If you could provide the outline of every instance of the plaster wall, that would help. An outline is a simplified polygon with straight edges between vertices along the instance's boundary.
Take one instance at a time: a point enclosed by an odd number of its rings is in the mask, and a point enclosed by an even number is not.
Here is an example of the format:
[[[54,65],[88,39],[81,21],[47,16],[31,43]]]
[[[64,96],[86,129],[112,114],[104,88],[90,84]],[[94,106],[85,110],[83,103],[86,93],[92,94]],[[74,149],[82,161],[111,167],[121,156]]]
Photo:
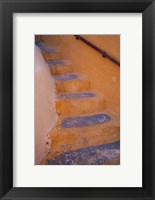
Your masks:
[[[39,48],[35,46],[35,57],[34,62],[35,78],[34,76],[35,82],[35,164],[39,164],[41,160],[45,157],[49,150],[47,145],[46,142],[48,142],[48,134],[54,126],[58,118],[55,108],[55,87],[54,80],[50,72],[49,68],[44,60],[44,59]]]

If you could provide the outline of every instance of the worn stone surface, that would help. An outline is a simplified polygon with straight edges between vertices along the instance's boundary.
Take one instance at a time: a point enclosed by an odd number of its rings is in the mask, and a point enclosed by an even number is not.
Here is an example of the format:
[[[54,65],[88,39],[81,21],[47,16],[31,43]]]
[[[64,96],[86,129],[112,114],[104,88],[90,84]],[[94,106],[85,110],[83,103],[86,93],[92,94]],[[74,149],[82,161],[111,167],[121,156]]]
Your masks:
[[[111,120],[111,118],[106,114],[96,114],[98,115],[84,116],[72,117],[68,117],[63,120],[61,124],[61,127],[65,128],[76,127],[91,126],[93,126],[99,124],[105,123]]]
[[[52,53],[46,52],[44,52],[42,53],[45,60],[47,61],[58,60],[62,59],[61,53],[59,52],[50,52]]]
[[[55,66],[59,65],[63,65],[66,64],[66,61],[62,60],[48,60],[47,62],[50,67],[53,65],[53,66],[57,65]]]
[[[93,93],[76,93],[74,94],[63,94],[59,95],[59,98],[63,99],[67,99],[68,97],[68,99],[73,98],[89,98],[94,97],[97,95]]]
[[[51,165],[103,165],[110,162],[117,160],[119,160],[120,154],[120,141],[118,141],[113,143],[107,144],[105,144],[83,148],[77,150],[64,153],[57,156],[53,159],[48,161],[48,164]]]
[[[57,91],[60,95],[60,93],[69,93],[82,92],[89,91],[90,89],[90,81],[86,79],[81,79],[79,78],[77,79],[65,81],[57,81],[56,84],[55,82]]]
[[[43,42],[40,42],[36,43],[36,46],[40,48],[42,52],[43,52],[46,53],[44,52],[52,53],[57,51],[54,47],[50,47],[46,46]]]
[[[74,74],[66,74],[62,75],[58,75],[54,76],[55,80],[60,81],[64,81],[73,80],[78,78],[78,75]]]
[[[50,135],[52,143],[51,144],[51,153],[49,154],[47,159],[50,160],[54,158],[56,156],[65,152],[69,151],[73,151],[82,148],[86,148],[90,146],[94,146],[103,144],[112,143],[120,140],[120,128],[115,123],[115,121],[112,117],[110,121],[92,126],[75,127],[65,128],[61,127],[61,124],[64,118],[63,116],[63,119],[60,119],[53,130],[52,130]],[[112,114],[108,113],[109,117],[110,116]]]
[[[104,97],[97,94],[95,97],[84,97],[84,96],[80,98],[57,98],[56,104],[56,108],[59,115],[64,116],[75,116],[90,115],[99,112],[104,111],[102,110],[106,108],[106,101]]]
[[[72,73],[73,71],[72,66],[70,65],[57,65],[53,66],[50,66],[50,70],[52,75],[59,75],[68,73]]]

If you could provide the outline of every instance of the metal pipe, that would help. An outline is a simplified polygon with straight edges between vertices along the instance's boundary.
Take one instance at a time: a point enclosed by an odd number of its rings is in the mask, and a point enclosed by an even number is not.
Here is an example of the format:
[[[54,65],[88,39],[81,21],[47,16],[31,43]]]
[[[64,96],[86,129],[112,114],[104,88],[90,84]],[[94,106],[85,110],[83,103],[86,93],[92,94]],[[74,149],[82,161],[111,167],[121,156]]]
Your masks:
[[[95,50],[101,54],[102,54],[103,57],[106,57],[113,62],[119,66],[120,66],[120,62],[115,58],[109,54],[105,51],[101,49],[86,39],[79,35],[73,35],[77,38],[75,39],[78,39],[82,41]]]

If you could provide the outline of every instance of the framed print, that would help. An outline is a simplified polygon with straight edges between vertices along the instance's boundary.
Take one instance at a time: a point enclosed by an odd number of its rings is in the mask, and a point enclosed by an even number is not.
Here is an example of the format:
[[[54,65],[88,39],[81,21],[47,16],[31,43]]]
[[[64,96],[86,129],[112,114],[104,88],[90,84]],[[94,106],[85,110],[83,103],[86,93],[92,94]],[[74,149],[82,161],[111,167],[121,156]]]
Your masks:
[[[36,35],[35,50],[35,116],[35,164],[38,165],[120,165],[120,125],[119,118],[120,114],[119,109],[119,91],[120,85],[119,80],[120,64],[119,60],[120,35],[40,35]],[[109,48],[113,45],[116,49],[112,48],[114,52],[115,57],[97,47],[92,41],[92,40],[99,45],[103,45],[107,41]],[[52,105],[52,112],[48,115],[49,106],[43,108],[43,97],[50,99],[55,100],[49,104]],[[44,65],[37,62],[40,56],[40,50],[47,66],[42,69],[47,69],[46,73],[42,71],[39,67]],[[114,65],[113,76],[106,74],[107,65]],[[40,139],[42,135],[46,138],[46,148],[39,153],[42,141],[45,141]],[[45,130],[43,124],[47,123],[49,117],[49,130],[44,136]],[[96,59],[97,53],[93,59],[92,50],[93,49],[102,55]],[[45,89],[48,84],[50,93],[46,94],[48,89]],[[41,78],[43,73],[45,73],[45,81]],[[82,53],[88,51],[88,59],[85,54]],[[94,64],[102,67],[94,68]],[[105,56],[109,62],[105,63]],[[111,90],[115,91],[111,97]],[[51,87],[54,81],[55,87]],[[94,132],[98,133],[94,137]],[[44,117],[44,115],[46,108],[47,111]],[[83,42],[82,44],[76,40]],[[78,62],[80,58],[82,62]],[[103,74],[100,78],[99,74]],[[49,83],[45,84],[46,80]],[[92,73],[91,70],[91,64],[92,66]],[[45,85],[42,85],[42,81]],[[110,41],[112,41],[110,46]]]
[[[154,81],[154,13],[155,5],[153,0],[139,0],[135,1],[123,0],[72,2],[68,1],[38,0],[29,1],[25,0],[0,0],[1,12],[1,25],[1,73],[1,99],[1,127],[1,193],[1,199],[46,199],[87,198],[120,199],[154,199],[154,170]]]

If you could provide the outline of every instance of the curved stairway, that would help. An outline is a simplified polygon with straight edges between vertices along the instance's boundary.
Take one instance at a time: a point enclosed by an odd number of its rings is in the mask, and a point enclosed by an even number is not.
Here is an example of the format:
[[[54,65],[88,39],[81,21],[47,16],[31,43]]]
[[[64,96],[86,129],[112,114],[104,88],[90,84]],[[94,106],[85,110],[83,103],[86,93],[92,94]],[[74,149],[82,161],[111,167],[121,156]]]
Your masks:
[[[51,151],[47,157],[47,164],[52,165],[79,165],[114,164],[119,164],[120,150],[120,128],[114,123],[114,119],[111,112],[104,112],[107,110],[106,101],[103,94],[99,94],[98,92],[91,91],[90,81],[86,77],[85,75],[78,74],[74,72],[71,62],[63,59],[62,58],[61,54],[57,48],[47,46],[43,43],[37,43],[36,45],[40,48],[45,59],[47,63],[50,68],[51,73],[54,77],[56,88],[57,94],[56,105],[56,109],[59,116],[59,119],[54,128],[51,132],[50,136],[51,144]]]

